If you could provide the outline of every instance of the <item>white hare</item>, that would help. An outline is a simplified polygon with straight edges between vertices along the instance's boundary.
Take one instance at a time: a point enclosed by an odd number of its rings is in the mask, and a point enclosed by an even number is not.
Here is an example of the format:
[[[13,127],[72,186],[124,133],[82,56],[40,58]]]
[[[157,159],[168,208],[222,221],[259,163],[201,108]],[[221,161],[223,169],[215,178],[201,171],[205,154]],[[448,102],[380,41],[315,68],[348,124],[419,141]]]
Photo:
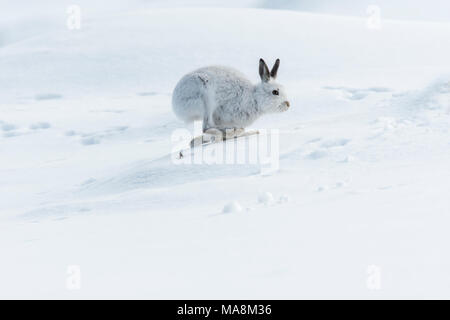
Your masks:
[[[246,77],[236,70],[226,67],[214,66],[201,68],[185,75],[178,83],[173,93],[172,102],[173,110],[177,117],[186,122],[192,122],[198,120],[203,120],[203,133],[218,130],[223,132],[231,129],[243,131],[244,128],[250,125],[259,117],[264,114],[282,112],[286,111],[290,106],[283,87],[275,81],[280,63],[278,58],[270,72],[264,60],[260,58],[259,67],[260,83],[253,85]]]

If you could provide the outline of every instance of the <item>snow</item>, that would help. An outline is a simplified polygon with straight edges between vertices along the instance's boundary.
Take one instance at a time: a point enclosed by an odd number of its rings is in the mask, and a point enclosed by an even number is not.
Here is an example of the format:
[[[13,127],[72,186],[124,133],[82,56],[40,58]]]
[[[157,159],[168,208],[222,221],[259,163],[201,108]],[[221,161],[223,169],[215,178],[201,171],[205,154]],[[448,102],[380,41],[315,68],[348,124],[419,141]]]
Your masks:
[[[234,201],[231,202],[226,204],[224,207],[222,212],[225,213],[235,213],[240,212],[243,210],[241,206],[238,202]]]
[[[258,195],[258,202],[263,204],[265,205],[269,205],[273,203],[274,202],[274,198],[272,194],[273,193],[267,192],[263,192]]]
[[[259,1],[259,6],[267,8],[280,9],[299,10],[303,11],[353,16],[364,16],[367,12],[371,12],[370,8],[375,6],[382,16],[382,17],[392,19],[416,20],[437,21],[449,21],[450,17],[450,12],[448,9],[448,2],[445,0],[429,0],[425,6],[421,0],[411,0],[407,1],[401,0],[392,1],[386,0],[361,0],[357,1],[351,0],[342,0],[338,1],[332,0],[308,0],[304,1],[292,0],[280,0],[276,1],[266,0]]]
[[[182,8],[181,2],[112,1],[105,9],[102,2],[80,1],[83,17],[81,30],[68,30],[65,23],[67,3],[50,1],[20,11],[20,1],[6,5],[0,19],[0,298],[269,298],[448,298],[450,294],[449,222],[450,156],[449,140],[450,118],[450,23],[437,17],[431,21],[384,20],[380,30],[367,29],[365,17],[333,15],[343,13],[324,9],[325,14],[243,7],[264,5],[253,1],[230,4],[241,8],[218,8],[224,3],[216,0],[214,8],[201,8],[206,2],[194,1],[191,8]],[[178,79],[188,71],[213,63],[237,68],[253,81],[258,81],[258,61],[261,56],[269,63],[281,58],[278,80],[285,86],[292,106],[289,111],[259,119],[253,128],[279,131],[279,170],[265,175],[259,163],[221,165],[205,164],[176,165],[171,160],[173,132],[186,127],[171,112],[171,92]],[[81,271],[82,286],[76,291],[66,287],[69,269]],[[381,288],[366,286],[375,271],[381,270]]]

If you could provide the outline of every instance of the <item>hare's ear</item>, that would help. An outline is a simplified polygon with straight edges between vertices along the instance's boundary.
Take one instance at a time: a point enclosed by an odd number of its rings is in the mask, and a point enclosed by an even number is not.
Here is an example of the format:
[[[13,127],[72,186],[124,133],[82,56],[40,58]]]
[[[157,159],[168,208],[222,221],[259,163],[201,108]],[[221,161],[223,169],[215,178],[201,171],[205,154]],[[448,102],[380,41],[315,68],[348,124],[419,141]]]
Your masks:
[[[268,68],[266,64],[263,59],[260,59],[259,64],[259,74],[261,78],[262,82],[268,82],[270,79],[270,73]]]
[[[270,73],[271,77],[275,79],[277,76],[278,69],[280,64],[280,59],[277,59]]]

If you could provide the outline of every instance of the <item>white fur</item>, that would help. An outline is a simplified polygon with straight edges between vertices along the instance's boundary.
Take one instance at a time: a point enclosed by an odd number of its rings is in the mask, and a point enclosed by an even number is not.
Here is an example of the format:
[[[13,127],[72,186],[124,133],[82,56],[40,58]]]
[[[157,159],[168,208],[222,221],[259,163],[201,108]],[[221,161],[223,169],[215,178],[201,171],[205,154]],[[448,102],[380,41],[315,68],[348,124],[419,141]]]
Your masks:
[[[267,113],[287,111],[289,105],[283,87],[272,78],[254,85],[239,72],[227,67],[213,66],[199,69],[187,74],[179,81],[174,90],[172,100],[173,110],[177,117],[186,122],[192,122],[198,120],[203,120],[203,130],[214,128],[220,129],[239,128],[244,128],[250,125],[260,116]],[[279,95],[274,95],[272,90],[278,90]]]

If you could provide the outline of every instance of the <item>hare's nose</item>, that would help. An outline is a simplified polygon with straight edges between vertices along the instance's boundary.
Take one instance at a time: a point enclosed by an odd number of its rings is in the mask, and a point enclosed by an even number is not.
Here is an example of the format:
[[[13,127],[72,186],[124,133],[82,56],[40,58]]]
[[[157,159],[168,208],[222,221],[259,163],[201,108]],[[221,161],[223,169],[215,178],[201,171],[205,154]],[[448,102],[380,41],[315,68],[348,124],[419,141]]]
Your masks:
[[[284,103],[285,103],[287,107],[290,107],[290,105],[289,101],[285,101]]]

